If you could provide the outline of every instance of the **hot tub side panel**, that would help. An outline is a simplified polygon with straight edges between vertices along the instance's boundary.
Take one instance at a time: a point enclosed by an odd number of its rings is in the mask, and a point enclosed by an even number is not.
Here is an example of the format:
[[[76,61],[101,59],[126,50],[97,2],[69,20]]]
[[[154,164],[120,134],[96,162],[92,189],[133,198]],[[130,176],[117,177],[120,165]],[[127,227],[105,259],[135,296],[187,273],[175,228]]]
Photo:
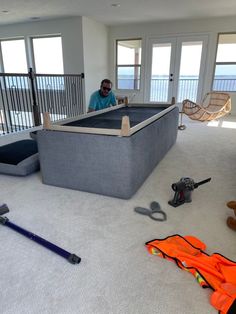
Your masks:
[[[132,193],[131,179],[132,177],[131,173],[132,169],[130,145],[130,139],[122,137],[101,135],[74,133],[69,132],[51,131],[44,130],[39,132],[38,137],[38,143],[42,177],[43,183],[56,186],[89,192],[121,198],[129,198]]]
[[[37,136],[40,162],[43,183],[60,187],[67,188],[121,198],[128,199],[135,193],[158,163],[165,155],[170,148],[176,141],[178,121],[178,109],[175,108],[156,121],[148,125],[136,133],[129,137],[123,137],[103,135],[66,132],[47,130],[39,131]]]
[[[132,187],[133,185],[133,193],[137,190],[158,164],[164,157],[169,150],[174,144],[176,142],[178,130],[178,126],[179,112],[177,106],[174,109],[163,116],[162,117],[131,136],[131,145],[130,149],[132,161],[131,182]]]

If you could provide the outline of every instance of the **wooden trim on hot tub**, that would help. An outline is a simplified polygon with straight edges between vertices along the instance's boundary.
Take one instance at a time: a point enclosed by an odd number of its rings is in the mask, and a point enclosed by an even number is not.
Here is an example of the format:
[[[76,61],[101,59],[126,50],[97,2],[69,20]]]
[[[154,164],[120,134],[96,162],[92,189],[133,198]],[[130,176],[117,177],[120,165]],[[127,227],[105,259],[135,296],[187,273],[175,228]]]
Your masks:
[[[44,113],[43,116],[44,123],[43,125],[44,129],[50,130],[70,132],[79,133],[98,134],[102,135],[123,136],[130,136],[167,113],[177,107],[176,105],[169,105],[162,111],[156,114],[144,121],[138,124],[133,127],[130,127],[130,122],[128,116],[123,116],[121,123],[121,128],[119,129],[90,128],[86,127],[81,127],[61,125],[59,124],[64,123],[69,123],[75,121],[81,120],[95,115],[99,115],[103,113],[115,110],[119,108],[125,107],[127,105],[118,105],[113,107],[105,109],[99,111],[99,113],[95,111],[81,116],[67,119],[63,120],[53,123],[50,121],[50,117],[49,113]],[[129,107],[135,106],[146,107],[164,107],[167,105],[155,104],[128,104]]]

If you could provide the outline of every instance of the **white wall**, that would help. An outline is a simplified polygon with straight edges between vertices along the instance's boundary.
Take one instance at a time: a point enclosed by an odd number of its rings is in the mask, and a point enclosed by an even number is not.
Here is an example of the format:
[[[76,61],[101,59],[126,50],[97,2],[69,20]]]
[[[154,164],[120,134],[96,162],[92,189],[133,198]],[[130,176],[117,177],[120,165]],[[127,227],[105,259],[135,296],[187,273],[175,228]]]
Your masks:
[[[146,52],[148,39],[152,37],[178,35],[208,34],[209,38],[205,74],[203,93],[204,94],[210,90],[212,81],[215,58],[218,32],[236,32],[236,16],[232,17],[191,20],[173,21],[153,23],[149,23],[129,24],[117,26],[111,26],[109,29],[109,55],[110,57],[109,62],[110,76],[112,80],[115,80],[115,39],[138,38],[142,38],[142,64],[144,69],[147,62],[147,56]],[[144,88],[142,87],[140,91],[136,93],[134,101],[144,101]],[[236,114],[236,93],[231,93],[233,107],[232,112]],[[144,76],[147,74],[142,70],[141,76],[141,80],[145,81],[149,78]],[[126,91],[120,91],[121,94],[127,94],[132,97],[133,90],[130,94]],[[143,83],[141,86],[145,86]]]
[[[85,102],[88,108],[89,100],[90,96],[92,92],[99,89],[100,83],[103,79],[108,77],[108,30],[106,26],[100,23],[94,21],[85,17],[82,18],[83,32],[83,43],[84,51],[83,49],[84,59],[85,85]]]

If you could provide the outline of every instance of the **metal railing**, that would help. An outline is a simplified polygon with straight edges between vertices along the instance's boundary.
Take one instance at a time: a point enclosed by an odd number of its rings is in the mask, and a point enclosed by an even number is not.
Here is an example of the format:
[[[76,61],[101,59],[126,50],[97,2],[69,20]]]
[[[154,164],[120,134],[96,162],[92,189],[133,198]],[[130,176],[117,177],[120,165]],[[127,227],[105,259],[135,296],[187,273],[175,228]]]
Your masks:
[[[68,74],[64,75],[50,74],[34,74],[31,68],[28,74],[18,74],[0,73],[0,135],[11,133],[31,128],[42,124],[42,114],[45,112],[50,112],[51,121],[56,121],[62,119],[79,115],[85,113],[84,98],[84,74]]]
[[[213,90],[216,91],[220,91],[231,92],[229,91],[235,92],[236,90],[236,78],[218,78],[216,77],[213,82]]]
[[[198,83],[198,79],[197,77],[195,78],[180,78],[178,82],[178,91],[177,102],[182,102],[184,98],[185,99],[187,98],[192,100],[195,101],[197,96]],[[150,101],[165,102],[166,102],[168,98],[169,79],[167,76],[166,78],[152,79],[151,82]]]
[[[199,81],[197,77],[193,77],[189,78],[180,77],[178,84],[178,91],[177,102],[181,102],[185,99],[189,99],[196,102],[198,87],[198,83]],[[159,102],[163,101],[167,101],[168,95],[169,82],[169,78],[167,77],[165,78],[161,78],[157,79],[157,78],[151,80],[151,85],[150,100]],[[213,91],[222,91],[227,92],[236,91],[236,78],[218,78],[216,77],[213,82]]]
[[[180,76],[178,83],[178,91],[177,102],[181,102],[185,99],[191,99],[192,101],[196,101],[198,88],[198,84],[199,80],[197,76]],[[163,76],[157,77],[153,76],[151,80],[150,95],[150,101],[159,102],[168,102],[168,98],[169,80],[170,82],[169,76]],[[223,76],[215,76],[212,89],[215,91],[234,92],[236,91],[236,76],[227,77]],[[134,79],[128,75],[120,75],[118,78],[118,89],[133,89],[134,83]],[[139,80],[137,86],[141,86]]]

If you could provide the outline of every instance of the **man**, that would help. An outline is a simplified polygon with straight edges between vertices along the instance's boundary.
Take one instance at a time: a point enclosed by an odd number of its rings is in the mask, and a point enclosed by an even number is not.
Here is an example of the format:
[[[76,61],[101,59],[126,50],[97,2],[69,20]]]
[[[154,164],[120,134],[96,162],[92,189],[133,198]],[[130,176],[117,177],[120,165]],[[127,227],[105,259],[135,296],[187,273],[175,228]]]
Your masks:
[[[111,91],[112,87],[112,83],[109,79],[105,79],[101,81],[100,89],[97,91],[96,91],[91,95],[88,110],[88,112],[95,111],[103,109],[116,105],[116,99],[114,93]]]

